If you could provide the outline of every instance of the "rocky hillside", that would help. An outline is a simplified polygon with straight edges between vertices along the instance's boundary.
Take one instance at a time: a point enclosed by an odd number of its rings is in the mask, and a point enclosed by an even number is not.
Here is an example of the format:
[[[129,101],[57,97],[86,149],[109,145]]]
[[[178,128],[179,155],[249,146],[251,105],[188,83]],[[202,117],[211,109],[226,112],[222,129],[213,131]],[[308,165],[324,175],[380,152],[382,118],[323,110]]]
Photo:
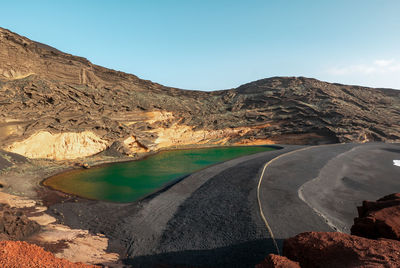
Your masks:
[[[187,146],[199,144],[255,144],[278,143],[314,144],[340,142],[400,141],[400,91],[388,89],[377,89],[328,83],[301,77],[277,77],[264,79],[243,85],[235,89],[206,92],[176,89],[140,79],[136,76],[104,68],[93,64],[84,58],[73,56],[43,44],[35,42],[0,27],[0,148],[32,158],[70,159],[92,155],[111,147],[128,155],[156,150],[173,146]]]

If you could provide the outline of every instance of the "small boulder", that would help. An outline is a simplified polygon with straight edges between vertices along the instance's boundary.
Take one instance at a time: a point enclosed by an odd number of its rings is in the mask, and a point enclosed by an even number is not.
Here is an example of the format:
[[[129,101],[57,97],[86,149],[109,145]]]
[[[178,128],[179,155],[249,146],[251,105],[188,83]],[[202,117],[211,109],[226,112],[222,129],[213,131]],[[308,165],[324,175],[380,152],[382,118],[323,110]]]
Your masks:
[[[364,201],[361,207],[358,207],[358,211],[359,217],[354,219],[354,224],[351,229],[351,234],[373,239],[384,238],[400,240],[400,193],[399,193],[386,196],[376,201],[377,202]]]
[[[116,141],[112,143],[110,147],[106,149],[103,153],[107,156],[117,157],[121,157],[128,156],[132,153],[129,149],[123,142],[119,141]]]
[[[88,163],[84,163],[83,162],[82,167],[86,169],[90,169],[90,165]]]

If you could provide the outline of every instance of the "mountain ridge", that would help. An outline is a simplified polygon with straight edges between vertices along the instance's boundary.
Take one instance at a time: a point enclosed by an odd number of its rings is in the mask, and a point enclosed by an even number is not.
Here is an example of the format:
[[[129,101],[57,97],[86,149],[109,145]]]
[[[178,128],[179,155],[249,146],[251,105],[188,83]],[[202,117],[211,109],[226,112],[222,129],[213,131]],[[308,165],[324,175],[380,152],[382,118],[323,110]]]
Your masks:
[[[271,77],[244,84],[236,88],[208,92],[167,87],[148,80],[143,80],[134,75],[109,69],[93,64],[85,58],[74,56],[0,28],[0,148],[32,158],[70,159],[87,156],[113,148],[124,154],[133,155],[173,147],[242,144],[270,144],[276,143],[315,144],[345,142],[362,142],[375,141],[400,142],[400,90],[372,88],[323,82],[313,78],[297,77]],[[40,148],[34,146],[40,142]],[[66,151],[75,151],[72,155]]]

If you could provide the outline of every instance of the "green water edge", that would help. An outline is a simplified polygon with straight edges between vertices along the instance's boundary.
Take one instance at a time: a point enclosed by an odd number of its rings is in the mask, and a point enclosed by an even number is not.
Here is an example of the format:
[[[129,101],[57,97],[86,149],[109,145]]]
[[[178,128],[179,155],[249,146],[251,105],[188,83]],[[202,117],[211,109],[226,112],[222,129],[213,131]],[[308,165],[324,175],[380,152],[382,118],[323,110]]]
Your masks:
[[[59,174],[49,178],[43,182],[44,185],[63,192],[91,199],[123,203],[136,201],[156,191],[171,182],[189,174],[215,164],[243,156],[278,149],[272,146],[234,146],[230,147],[220,147],[163,151],[142,160],[118,163],[86,169],[73,170]]]

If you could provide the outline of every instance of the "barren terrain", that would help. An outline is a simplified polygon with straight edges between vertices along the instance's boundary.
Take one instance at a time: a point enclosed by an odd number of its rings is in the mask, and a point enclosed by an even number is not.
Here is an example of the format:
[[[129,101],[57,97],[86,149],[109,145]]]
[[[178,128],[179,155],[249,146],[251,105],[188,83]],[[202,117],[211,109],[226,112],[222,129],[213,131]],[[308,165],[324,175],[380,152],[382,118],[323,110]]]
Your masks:
[[[295,231],[323,231],[337,229],[347,232],[354,211],[339,208],[344,204],[353,204],[380,196],[395,188],[400,191],[393,163],[400,139],[400,91],[334,84],[303,77],[276,77],[259,80],[231,89],[208,92],[171,88],[124,73],[98,66],[81,57],[74,56],[0,28],[0,205],[5,223],[3,239],[25,240],[43,247],[61,258],[87,264],[151,266],[161,264],[230,267],[239,262],[244,268],[258,263],[270,252],[275,252],[274,237],[268,231],[259,213],[263,211],[277,236],[278,245]],[[242,157],[197,172],[138,202],[122,204],[88,200],[54,191],[40,185],[45,178],[66,170],[111,162],[133,160],[167,149],[229,145],[266,144],[287,144],[280,150]],[[260,183],[262,209],[257,206],[257,187],[264,164],[277,158]],[[303,151],[285,155],[304,146],[333,143],[352,143],[345,144],[308,147]],[[361,175],[371,168],[380,181]],[[334,202],[325,202],[324,195],[331,197]],[[391,187],[376,187],[385,183]],[[335,193],[340,189],[340,199]]]
[[[93,64],[84,58],[73,56],[0,28],[0,146],[4,149],[32,158],[44,158],[60,160],[84,157],[101,152],[111,147],[126,155],[134,155],[165,148],[195,145],[254,144],[276,143],[287,144],[315,144],[339,142],[400,141],[400,91],[388,89],[377,89],[328,83],[302,77],[277,77],[259,80],[232,89],[209,92],[176,89],[141,79],[133,75],[104,68]]]

